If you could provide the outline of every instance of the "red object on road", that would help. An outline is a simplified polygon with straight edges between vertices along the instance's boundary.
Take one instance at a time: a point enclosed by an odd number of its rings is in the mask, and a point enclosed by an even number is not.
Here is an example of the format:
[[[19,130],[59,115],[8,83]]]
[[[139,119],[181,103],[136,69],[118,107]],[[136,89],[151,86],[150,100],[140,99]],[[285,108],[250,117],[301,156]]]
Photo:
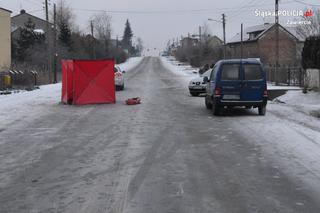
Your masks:
[[[107,60],[62,60],[62,95],[61,99],[62,103],[78,105],[91,104],[115,103],[116,99],[115,97],[114,68],[114,60],[109,59]]]
[[[141,104],[141,99],[138,97],[134,98],[133,98],[126,100],[126,104],[129,105],[134,105]]]

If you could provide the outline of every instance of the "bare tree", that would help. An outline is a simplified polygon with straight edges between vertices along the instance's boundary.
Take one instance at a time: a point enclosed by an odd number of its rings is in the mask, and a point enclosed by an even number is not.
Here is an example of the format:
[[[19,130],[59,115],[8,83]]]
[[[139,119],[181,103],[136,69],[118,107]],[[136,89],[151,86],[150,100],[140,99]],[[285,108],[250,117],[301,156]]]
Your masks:
[[[201,28],[202,28],[202,33],[201,37],[202,35],[201,41],[203,42],[207,42],[211,34],[211,31],[209,25],[205,22]]]
[[[144,48],[142,39],[139,37],[137,39],[136,50],[139,56],[140,54],[140,57],[142,53]]]
[[[112,17],[105,12],[102,12],[93,16],[94,29],[95,33],[95,37],[100,40],[108,40],[111,38],[112,28],[111,24],[112,18]]]
[[[313,36],[320,35],[320,12],[314,12],[318,10],[315,8],[314,8],[311,16],[307,17],[304,16],[301,20],[297,20],[302,22],[300,23],[302,24],[298,24],[295,30],[296,30],[296,32],[299,37],[304,39],[310,36]]]
[[[71,7],[68,6],[65,2],[65,0],[60,0],[57,4],[57,24],[60,25],[63,23],[67,24],[72,30],[76,30],[78,28],[75,23],[75,15]]]

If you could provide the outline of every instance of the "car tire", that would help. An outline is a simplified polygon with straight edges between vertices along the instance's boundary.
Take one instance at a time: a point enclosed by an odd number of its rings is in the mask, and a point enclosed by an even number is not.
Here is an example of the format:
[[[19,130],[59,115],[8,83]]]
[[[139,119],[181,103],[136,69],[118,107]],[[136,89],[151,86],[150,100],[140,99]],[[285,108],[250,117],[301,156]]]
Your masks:
[[[200,96],[199,95],[199,93],[194,92],[190,92],[190,94],[194,97]]]
[[[214,100],[212,104],[212,109],[213,115],[217,116],[220,115],[220,108],[218,104],[217,103],[216,104]]]
[[[208,102],[208,98],[206,95],[205,100],[205,102],[206,108],[211,110],[212,108],[212,103]]]
[[[262,106],[258,107],[258,109],[259,115],[264,116],[266,113],[266,106]]]
[[[120,88],[120,90],[124,90],[124,83]]]

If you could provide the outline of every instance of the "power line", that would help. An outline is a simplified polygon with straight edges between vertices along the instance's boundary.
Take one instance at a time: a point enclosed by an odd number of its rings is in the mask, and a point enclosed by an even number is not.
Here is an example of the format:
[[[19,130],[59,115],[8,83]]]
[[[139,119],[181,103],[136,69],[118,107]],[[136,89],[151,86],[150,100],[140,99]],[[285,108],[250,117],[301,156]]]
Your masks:
[[[25,0],[28,2],[33,4],[42,5],[42,3],[34,0]]]
[[[313,4],[305,2],[298,0],[292,0],[297,3],[298,3],[309,6],[320,6],[320,4]]]
[[[167,14],[188,13],[193,13],[214,12],[221,12],[230,13],[234,11],[244,10],[248,10],[251,8],[261,6],[270,6],[273,4],[271,3],[265,4],[267,3],[260,4],[259,5],[257,1],[255,4],[251,4],[256,0],[251,0],[250,2],[246,4],[239,8],[240,7],[232,7],[224,8],[216,9],[218,8],[212,9],[214,8],[208,9],[201,8],[199,9],[195,9],[175,10],[112,10],[94,9],[74,8],[73,9],[78,11],[91,12],[104,12],[118,14]],[[285,2],[288,3],[290,2]]]
[[[231,16],[233,15],[229,16],[231,21],[232,20],[234,19],[245,12],[249,11],[253,11],[252,10],[250,7],[249,9],[247,5],[245,8],[241,9],[241,11],[235,15]],[[273,2],[272,4],[264,4],[262,5],[254,4],[253,7],[262,6],[269,6],[273,8],[274,6]],[[289,1],[280,3],[283,5],[283,4],[287,4],[295,2],[296,1],[291,0]]]

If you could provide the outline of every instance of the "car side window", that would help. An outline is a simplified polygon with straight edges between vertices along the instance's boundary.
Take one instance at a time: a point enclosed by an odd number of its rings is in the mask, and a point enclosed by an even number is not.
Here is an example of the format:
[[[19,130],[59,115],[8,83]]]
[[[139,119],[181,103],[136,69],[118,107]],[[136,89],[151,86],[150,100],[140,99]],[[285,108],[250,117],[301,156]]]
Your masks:
[[[222,66],[221,73],[221,80],[230,81],[235,80],[239,80],[240,78],[240,65],[238,64],[225,64]]]
[[[256,64],[245,64],[244,67],[244,73],[245,77],[244,75],[245,80],[261,80],[263,79],[263,75],[260,65]]]
[[[214,66],[214,67],[211,72],[210,79],[210,81],[215,81],[215,75],[217,67],[218,66]]]

